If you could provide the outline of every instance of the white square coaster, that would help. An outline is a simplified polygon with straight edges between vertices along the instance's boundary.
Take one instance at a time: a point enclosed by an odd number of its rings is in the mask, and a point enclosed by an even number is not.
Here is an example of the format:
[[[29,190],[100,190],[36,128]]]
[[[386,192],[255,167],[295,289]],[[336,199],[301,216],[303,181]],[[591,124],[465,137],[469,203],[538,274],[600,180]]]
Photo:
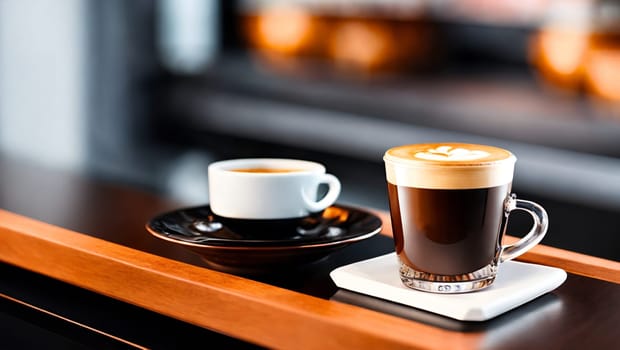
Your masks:
[[[398,274],[399,263],[395,252],[341,267],[331,271],[330,276],[336,285],[341,288],[402,304],[463,321],[485,321],[526,303],[560,286],[568,276],[564,270],[557,268],[534,264],[511,261],[500,264],[497,277],[491,286],[480,291],[460,294],[438,294],[414,290],[403,285]]]

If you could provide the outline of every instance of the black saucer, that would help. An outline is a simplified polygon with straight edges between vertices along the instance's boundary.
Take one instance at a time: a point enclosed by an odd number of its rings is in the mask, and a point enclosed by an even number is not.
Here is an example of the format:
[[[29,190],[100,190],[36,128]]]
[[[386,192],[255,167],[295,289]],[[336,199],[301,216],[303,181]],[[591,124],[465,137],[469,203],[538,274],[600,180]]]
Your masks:
[[[181,209],[159,215],[148,222],[146,226],[147,231],[158,238],[184,246],[200,255],[211,267],[228,272],[241,273],[265,273],[292,268],[322,259],[335,250],[342,248],[349,244],[369,238],[381,231],[382,223],[378,217],[364,210],[336,204],[315,215],[295,220],[293,224],[289,219],[281,222],[274,220],[262,222],[258,225],[240,224],[244,220],[230,220],[219,217],[212,213],[208,205]]]

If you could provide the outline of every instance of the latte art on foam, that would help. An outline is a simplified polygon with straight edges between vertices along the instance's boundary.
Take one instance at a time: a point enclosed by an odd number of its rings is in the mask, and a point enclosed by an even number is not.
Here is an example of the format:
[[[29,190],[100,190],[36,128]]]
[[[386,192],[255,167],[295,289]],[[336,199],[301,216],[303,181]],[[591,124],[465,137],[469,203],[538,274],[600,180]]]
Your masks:
[[[480,150],[472,150],[461,148],[456,148],[451,146],[443,145],[435,148],[429,149],[424,152],[419,152],[415,154],[415,157],[420,159],[440,161],[468,161],[480,159],[488,157],[490,154],[487,152]]]
[[[510,151],[489,145],[443,142],[439,143],[411,144],[394,147],[386,151],[384,158],[388,183],[398,186],[432,189],[473,189],[494,187],[511,183],[516,158]]]

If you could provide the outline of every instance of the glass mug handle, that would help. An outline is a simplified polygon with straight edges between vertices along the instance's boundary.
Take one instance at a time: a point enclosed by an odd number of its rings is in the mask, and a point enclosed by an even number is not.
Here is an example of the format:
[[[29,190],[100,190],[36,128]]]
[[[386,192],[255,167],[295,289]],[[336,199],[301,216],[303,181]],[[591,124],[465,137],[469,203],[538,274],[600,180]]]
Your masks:
[[[548,217],[546,212],[543,207],[536,203],[525,200],[517,199],[515,194],[512,194],[506,199],[504,209],[507,216],[514,210],[519,210],[527,212],[530,214],[534,221],[532,228],[524,237],[515,243],[502,246],[502,251],[499,263],[513,259],[521,255],[539,243],[546,234],[548,226]]]
[[[341,184],[338,178],[331,174],[322,174],[318,179],[316,184],[315,191],[316,193],[316,188],[321,184],[327,184],[329,189],[327,193],[321,200],[317,201],[312,200],[308,198],[306,192],[303,193],[303,199],[307,209],[311,212],[318,212],[325,209],[334,203],[338,197],[340,193],[341,189]]]

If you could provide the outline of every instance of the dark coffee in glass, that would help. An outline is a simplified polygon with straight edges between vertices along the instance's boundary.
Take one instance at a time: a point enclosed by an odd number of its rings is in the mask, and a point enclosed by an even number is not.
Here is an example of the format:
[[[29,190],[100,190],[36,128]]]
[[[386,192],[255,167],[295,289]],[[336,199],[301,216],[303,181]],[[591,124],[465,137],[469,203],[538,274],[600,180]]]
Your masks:
[[[389,201],[396,252],[400,262],[400,277],[404,284],[412,288],[441,293],[458,293],[482,289],[492,284],[497,273],[498,264],[522,254],[540,241],[546,232],[547,218],[543,208],[533,203],[516,199],[510,195],[514,166],[516,159],[512,153],[500,148],[482,145],[451,143],[436,144],[421,144],[396,147],[387,151],[385,157]],[[512,209],[526,210],[534,217],[535,224],[531,232],[515,245],[503,247],[501,243],[509,215]]]

